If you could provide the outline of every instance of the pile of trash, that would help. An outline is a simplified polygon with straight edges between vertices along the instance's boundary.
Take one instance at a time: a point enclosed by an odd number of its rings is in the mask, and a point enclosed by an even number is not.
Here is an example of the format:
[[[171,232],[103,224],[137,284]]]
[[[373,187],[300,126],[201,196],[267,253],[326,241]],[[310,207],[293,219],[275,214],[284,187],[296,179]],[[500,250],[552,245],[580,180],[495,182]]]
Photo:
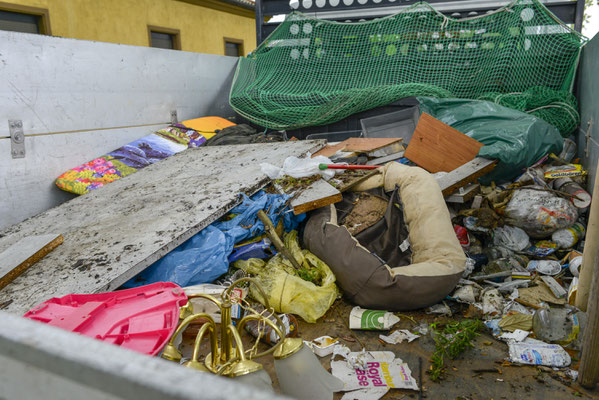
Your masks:
[[[571,163],[574,156],[574,142],[569,142],[559,157],[551,153],[524,171],[522,175],[509,184],[481,186],[480,191],[469,203],[449,205],[456,234],[468,258],[466,270],[456,289],[443,303],[429,308],[430,312],[448,314],[463,312],[466,317],[483,319],[495,337],[508,343],[510,360],[515,363],[559,367],[568,367],[572,360],[566,349],[580,350],[586,314],[575,307],[585,235],[585,217],[592,198],[583,188],[586,172],[579,164]]]
[[[420,98],[422,114],[414,131],[399,138],[350,138],[339,143],[332,143],[305,157],[288,157],[281,165],[259,164],[269,183],[252,196],[242,194],[238,205],[125,284],[127,290],[101,295],[73,295],[48,301],[29,311],[25,316],[149,354],[183,362],[175,343],[184,332],[191,332],[201,340],[209,329],[202,326],[232,319],[257,340],[266,346],[276,346],[288,338],[295,338],[302,323],[323,323],[323,318],[338,299],[353,306],[347,326],[351,330],[389,331],[379,336],[381,343],[397,345],[429,335],[435,345],[428,371],[433,382],[445,377],[445,362],[472,347],[474,338],[486,331],[507,344],[506,358],[510,363],[560,368],[573,378],[577,371],[569,369],[574,352],[579,351],[587,314],[576,307],[590,195],[584,188],[587,173],[575,157],[576,143],[561,137],[557,129],[535,117],[482,101]],[[345,390],[347,398],[379,398],[392,388],[420,390],[406,362],[390,351],[352,351],[333,336],[326,335],[304,342],[318,357],[331,356],[332,376],[319,394]],[[418,311],[445,318],[444,322],[423,323],[410,329],[391,330],[398,321],[397,311]],[[105,304],[85,317],[97,323],[85,326],[76,320],[88,301]],[[131,328],[131,313],[152,324],[136,327],[135,336],[118,333]],[[276,323],[285,328],[285,337],[278,337]],[[279,377],[281,389],[285,393],[285,378]],[[184,365],[198,365],[195,357]],[[223,303],[231,307],[225,316]],[[203,322],[192,326],[193,317]],[[139,344],[136,335],[147,338]]]

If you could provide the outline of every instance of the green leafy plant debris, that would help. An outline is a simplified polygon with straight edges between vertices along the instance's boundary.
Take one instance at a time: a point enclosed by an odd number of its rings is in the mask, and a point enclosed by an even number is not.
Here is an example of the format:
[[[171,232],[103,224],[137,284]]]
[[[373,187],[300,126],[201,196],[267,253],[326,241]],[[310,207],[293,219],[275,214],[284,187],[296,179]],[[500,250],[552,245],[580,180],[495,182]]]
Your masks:
[[[478,320],[470,320],[466,319],[458,322],[434,323],[430,325],[431,333],[435,342],[435,351],[431,358],[431,367],[428,371],[433,381],[437,382],[442,379],[445,373],[445,369],[444,362],[446,357],[454,359],[466,350],[473,347],[473,339],[477,336],[484,325],[482,321]]]

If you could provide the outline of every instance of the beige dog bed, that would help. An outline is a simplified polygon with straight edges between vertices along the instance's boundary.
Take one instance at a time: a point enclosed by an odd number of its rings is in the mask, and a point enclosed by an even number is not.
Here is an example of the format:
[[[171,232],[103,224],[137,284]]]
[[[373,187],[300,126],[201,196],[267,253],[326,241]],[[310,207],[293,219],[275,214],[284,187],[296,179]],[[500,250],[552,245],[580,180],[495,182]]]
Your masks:
[[[346,227],[338,224],[337,218],[338,212],[334,205],[317,210],[310,215],[304,231],[305,247],[329,265],[348,300],[363,307],[390,310],[410,310],[432,305],[446,297],[455,287],[465,268],[466,258],[454,232],[450,217],[439,186],[433,176],[421,168],[407,166],[393,162],[386,165],[382,173],[362,183],[357,190],[366,190],[383,186],[387,193],[398,187],[411,253],[411,265],[393,265],[360,244],[358,240],[350,234]],[[381,222],[393,234],[402,227],[389,219]],[[408,244],[401,242],[402,248]]]

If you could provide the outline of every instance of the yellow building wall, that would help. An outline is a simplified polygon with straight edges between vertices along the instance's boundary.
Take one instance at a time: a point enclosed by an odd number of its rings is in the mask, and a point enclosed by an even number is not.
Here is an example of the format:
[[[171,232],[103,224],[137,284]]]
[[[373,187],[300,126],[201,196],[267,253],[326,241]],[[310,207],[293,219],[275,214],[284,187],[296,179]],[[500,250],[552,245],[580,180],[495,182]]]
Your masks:
[[[13,4],[48,9],[50,18],[51,34],[57,36],[88,40],[144,46],[149,46],[148,25],[180,30],[181,50],[224,55],[224,37],[244,40],[244,54],[250,53],[256,46],[255,22],[254,18],[174,0],[1,0],[0,4]]]

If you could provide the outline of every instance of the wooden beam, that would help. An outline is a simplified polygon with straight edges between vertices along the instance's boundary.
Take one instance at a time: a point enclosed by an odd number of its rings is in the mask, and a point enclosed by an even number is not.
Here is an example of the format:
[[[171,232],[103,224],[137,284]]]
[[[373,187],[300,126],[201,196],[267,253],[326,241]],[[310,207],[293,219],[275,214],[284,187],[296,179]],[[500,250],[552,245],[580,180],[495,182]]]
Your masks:
[[[451,194],[461,187],[467,184],[475,181],[480,177],[494,169],[498,160],[494,160],[478,157],[471,161],[438,178],[437,181],[445,197]]]
[[[382,165],[387,163],[388,162],[397,160],[403,157],[405,152],[401,151],[387,156],[377,158],[367,161],[366,165]]]
[[[472,199],[475,195],[479,193],[480,189],[480,184],[469,184],[463,187],[462,187],[457,191],[445,198],[445,201],[451,203],[463,204]]]
[[[599,247],[597,243],[599,239],[599,195],[599,166],[598,164],[593,191],[593,200],[591,204],[584,250],[583,255],[583,261],[580,272],[579,287],[576,299],[576,306],[587,313],[587,321],[584,327],[581,360],[579,371],[578,381],[583,387],[593,388],[599,380],[599,336],[596,332],[599,332]]]

